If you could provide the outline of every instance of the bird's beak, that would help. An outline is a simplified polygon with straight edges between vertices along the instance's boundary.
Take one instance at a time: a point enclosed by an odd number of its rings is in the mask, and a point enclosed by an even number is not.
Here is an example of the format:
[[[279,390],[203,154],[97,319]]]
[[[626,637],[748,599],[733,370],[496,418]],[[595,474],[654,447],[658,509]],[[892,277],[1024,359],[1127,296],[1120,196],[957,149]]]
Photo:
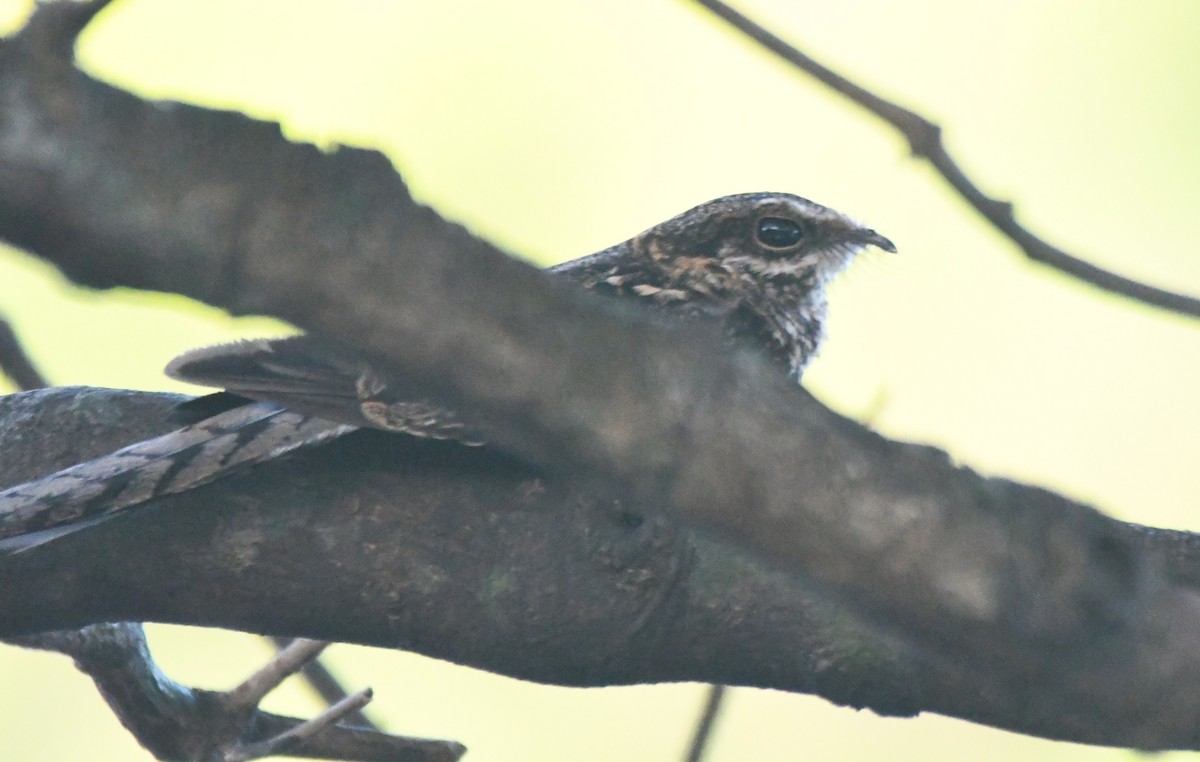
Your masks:
[[[854,242],[866,245],[872,245],[878,248],[891,253],[896,253],[897,250],[894,244],[887,238],[873,230],[864,228],[854,232],[853,238]]]

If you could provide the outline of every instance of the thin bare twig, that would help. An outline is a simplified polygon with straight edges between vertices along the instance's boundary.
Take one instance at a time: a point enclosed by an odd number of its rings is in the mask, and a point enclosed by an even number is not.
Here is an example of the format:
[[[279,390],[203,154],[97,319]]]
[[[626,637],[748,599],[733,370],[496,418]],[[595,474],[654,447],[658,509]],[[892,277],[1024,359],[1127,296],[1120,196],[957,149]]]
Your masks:
[[[698,720],[696,729],[686,757],[686,762],[701,762],[707,750],[717,718],[722,707],[726,690],[724,685],[718,684],[710,684],[704,707]]]
[[[256,707],[268,693],[272,691],[288,677],[300,671],[303,664],[317,657],[329,644],[328,642],[297,638],[284,648],[279,650],[271,661],[230,692],[227,699],[231,708],[244,708]]]
[[[305,664],[302,669],[301,674],[305,681],[321,698],[330,708],[347,699],[350,695],[331,672],[318,657]],[[376,730],[380,730],[379,726],[374,722],[361,710],[355,709],[341,718],[343,724]],[[271,637],[267,639],[280,651],[289,645],[294,639],[282,637]]]
[[[0,319],[0,371],[7,375],[20,390],[28,390],[45,387],[49,385],[33,364],[11,326],[7,321]]]
[[[1042,239],[1016,221],[1013,204],[988,197],[967,175],[946,150],[941,139],[941,128],[924,117],[881,97],[824,66],[771,32],[719,0],[694,0],[699,4],[763,47],[895,127],[908,140],[913,155],[929,160],[942,176],[969,204],[1022,249],[1029,258],[1104,290],[1180,314],[1200,319],[1200,299],[1135,281],[1091,264],[1076,257]]]
[[[329,707],[319,715],[266,740],[253,743],[243,744],[225,755],[225,762],[243,762],[286,753],[295,749],[336,724],[351,713],[359,712],[373,697],[372,689],[368,688],[348,696]]]

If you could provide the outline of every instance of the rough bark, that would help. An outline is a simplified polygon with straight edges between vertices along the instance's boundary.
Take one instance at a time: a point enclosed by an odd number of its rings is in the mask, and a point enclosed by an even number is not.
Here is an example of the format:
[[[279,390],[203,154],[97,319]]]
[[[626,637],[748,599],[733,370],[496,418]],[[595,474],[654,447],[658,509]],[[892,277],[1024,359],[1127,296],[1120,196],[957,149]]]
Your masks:
[[[1,608],[9,632],[124,618],[193,622],[401,647],[536,680],[588,684],[688,679],[804,690],[889,713],[930,709],[1051,737],[1141,747],[1196,746],[1200,696],[1200,600],[1167,571],[1168,555],[1119,522],[1047,491],[977,475],[932,448],[889,442],[831,412],[749,354],[729,355],[702,329],[664,328],[642,313],[577,294],[414,203],[386,159],[370,151],[322,152],[283,141],[277,128],[234,114],[145,102],[84,76],[70,65],[72,37],[97,6],[54,5],[41,10],[23,33],[0,46],[0,236],[52,261],[80,284],[173,290],[239,312],[267,312],[350,346],[485,426],[507,453],[474,453],[365,434],[160,503],[142,515],[4,562]],[[31,460],[11,475],[24,479],[78,443],[61,428],[36,441],[9,427],[1,441]],[[65,406],[101,420],[120,405],[91,391]],[[41,398],[10,403],[9,416],[46,416]]]
[[[131,516],[0,562],[2,634],[72,627],[91,622],[132,619],[222,626],[255,632],[310,636],[401,648],[527,679],[580,686],[698,679],[816,693],[833,701],[892,715],[934,711],[1038,735],[1096,743],[1126,745],[1129,723],[1099,722],[1096,716],[1054,711],[1061,697],[1053,684],[999,680],[995,668],[959,659],[936,641],[908,638],[801,575],[780,571],[731,543],[689,532],[672,514],[544,477],[528,466],[490,451],[364,432],[152,505]],[[174,396],[69,387],[9,396],[0,403],[0,484],[14,483],[169,429]],[[1176,576],[1194,578],[1200,566],[1189,535],[1173,540]],[[1130,543],[1165,535],[1124,524]],[[1103,689],[1120,694],[1116,678]]]

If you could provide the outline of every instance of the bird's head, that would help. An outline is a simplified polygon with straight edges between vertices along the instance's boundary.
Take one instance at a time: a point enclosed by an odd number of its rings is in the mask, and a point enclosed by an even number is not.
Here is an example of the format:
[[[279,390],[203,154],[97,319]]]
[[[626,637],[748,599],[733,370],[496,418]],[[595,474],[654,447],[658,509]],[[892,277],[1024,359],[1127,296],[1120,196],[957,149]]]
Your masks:
[[[805,280],[821,287],[843,269],[857,253],[871,245],[893,253],[896,249],[891,241],[840,212],[800,197],[785,193],[751,193],[722,197],[693,208],[644,232],[636,240],[636,246],[648,256],[664,265],[700,266],[705,263],[759,278]]]

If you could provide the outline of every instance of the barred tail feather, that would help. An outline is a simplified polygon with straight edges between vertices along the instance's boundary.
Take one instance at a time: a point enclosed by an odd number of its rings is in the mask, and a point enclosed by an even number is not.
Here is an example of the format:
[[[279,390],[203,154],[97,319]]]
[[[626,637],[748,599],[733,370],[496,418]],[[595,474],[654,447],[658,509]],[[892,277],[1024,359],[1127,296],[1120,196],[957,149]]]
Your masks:
[[[93,526],[153,499],[191,489],[225,475],[231,471],[348,433],[357,427],[305,416],[272,403],[258,402],[234,408],[194,424],[0,492],[0,554],[11,555]]]

